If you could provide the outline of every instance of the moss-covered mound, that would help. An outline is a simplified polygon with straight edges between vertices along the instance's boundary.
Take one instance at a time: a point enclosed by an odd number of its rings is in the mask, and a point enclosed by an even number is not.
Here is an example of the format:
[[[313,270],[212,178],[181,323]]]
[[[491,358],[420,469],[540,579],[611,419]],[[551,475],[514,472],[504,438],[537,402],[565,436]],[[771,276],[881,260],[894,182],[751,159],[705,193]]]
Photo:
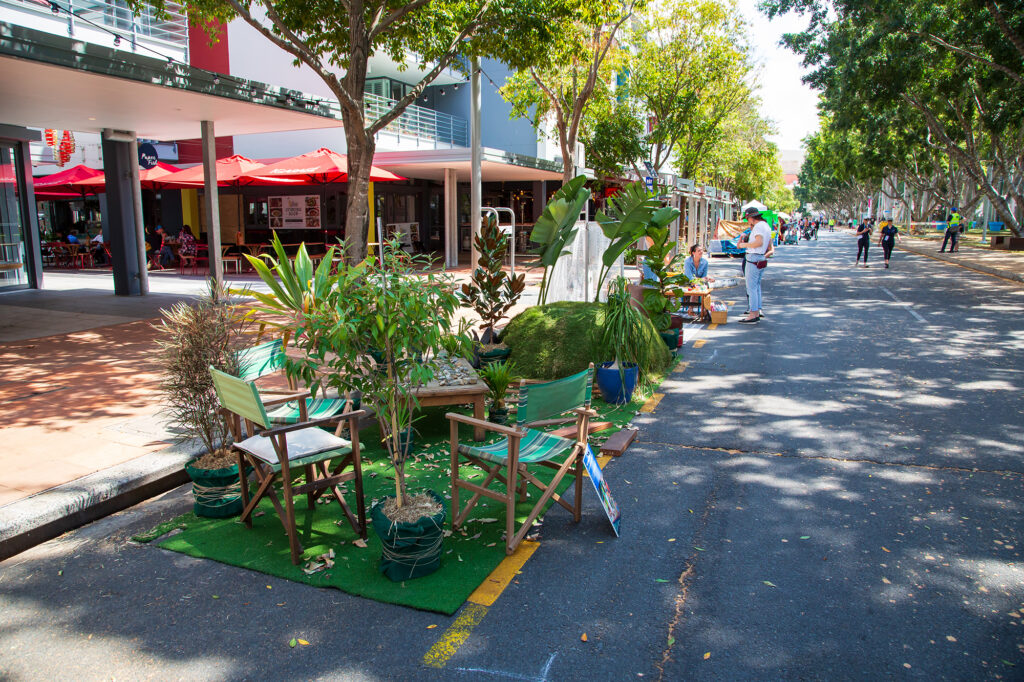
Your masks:
[[[591,361],[596,365],[611,359],[601,347],[601,330],[604,320],[604,305],[584,302],[558,302],[542,306],[532,307],[513,318],[504,331],[502,339],[511,349],[511,359],[524,376],[537,379],[556,379],[584,370]],[[672,355],[652,325],[647,321],[644,341],[649,347],[650,366],[642,369],[647,373],[660,373],[671,363]]]

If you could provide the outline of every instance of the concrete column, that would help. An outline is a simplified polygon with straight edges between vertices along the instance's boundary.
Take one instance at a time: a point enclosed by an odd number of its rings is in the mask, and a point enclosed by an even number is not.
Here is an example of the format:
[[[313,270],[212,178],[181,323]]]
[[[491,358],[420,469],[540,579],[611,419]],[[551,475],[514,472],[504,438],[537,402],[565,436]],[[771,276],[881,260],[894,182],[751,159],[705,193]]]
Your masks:
[[[445,266],[455,268],[458,264],[458,256],[459,250],[457,188],[457,177],[455,169],[445,168],[444,173],[444,232]]]
[[[130,152],[132,144],[120,140],[120,135],[111,140],[105,132],[102,140],[106,193],[106,212],[104,217],[111,253],[115,295],[143,295],[141,279],[146,275],[145,242],[140,236],[143,228],[137,224],[132,193]]]
[[[475,237],[479,234],[481,226],[482,190],[482,184],[481,109],[482,100],[481,75],[478,59],[474,58],[471,63],[471,210],[471,266],[477,262],[478,256],[475,244]]]
[[[146,253],[143,242],[145,235],[141,191],[141,180],[140,175],[141,171],[138,156],[138,142],[134,132],[132,132],[129,147],[130,187],[138,241],[138,256],[141,264],[139,277],[140,287],[140,293],[144,295],[149,292],[148,279],[148,271],[146,265]]]
[[[201,127],[203,164],[204,168],[204,207],[208,238],[210,273],[219,285],[223,285],[224,278],[221,248],[219,204],[219,196],[216,173],[216,153],[214,127],[213,121],[201,121]]]

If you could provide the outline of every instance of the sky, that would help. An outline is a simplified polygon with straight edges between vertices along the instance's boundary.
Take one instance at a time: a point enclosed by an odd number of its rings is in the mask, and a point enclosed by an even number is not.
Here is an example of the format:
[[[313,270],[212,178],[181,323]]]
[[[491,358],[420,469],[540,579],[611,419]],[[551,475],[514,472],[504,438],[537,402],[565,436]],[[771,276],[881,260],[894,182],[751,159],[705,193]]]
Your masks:
[[[757,63],[762,66],[761,81],[762,114],[776,123],[779,133],[770,138],[782,150],[796,150],[802,147],[801,140],[818,129],[817,116],[817,92],[800,80],[807,70],[801,65],[799,57],[778,43],[784,33],[797,32],[805,27],[805,19],[795,15],[787,15],[771,21],[757,10],[758,0],[738,0],[738,7],[750,24],[749,34]]]

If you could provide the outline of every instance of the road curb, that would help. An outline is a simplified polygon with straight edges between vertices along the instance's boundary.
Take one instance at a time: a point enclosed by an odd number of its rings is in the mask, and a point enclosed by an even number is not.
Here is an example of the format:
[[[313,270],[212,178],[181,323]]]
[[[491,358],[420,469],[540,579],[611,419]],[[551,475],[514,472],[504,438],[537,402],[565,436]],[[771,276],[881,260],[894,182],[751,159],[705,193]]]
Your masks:
[[[984,274],[1001,278],[1024,284],[1024,275],[1011,271],[978,264],[966,264],[944,254],[935,252],[928,252],[924,250],[900,244],[896,248],[912,253],[948,263]]]
[[[187,442],[138,457],[122,464],[99,471],[4,506],[0,508],[0,561],[87,523],[122,510],[181,485],[189,481],[182,465],[202,451],[201,443]]]

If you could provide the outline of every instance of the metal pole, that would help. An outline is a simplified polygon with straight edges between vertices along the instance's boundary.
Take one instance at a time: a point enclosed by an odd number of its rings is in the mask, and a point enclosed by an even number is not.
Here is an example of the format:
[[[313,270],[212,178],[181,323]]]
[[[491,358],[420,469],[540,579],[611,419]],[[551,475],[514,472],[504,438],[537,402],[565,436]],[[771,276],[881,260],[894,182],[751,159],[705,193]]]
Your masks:
[[[129,151],[133,209],[136,226],[136,236],[139,265],[139,275],[140,295],[146,295],[149,291],[147,261],[146,256],[143,211],[141,191],[140,169],[138,155],[138,142],[133,131]]]
[[[212,275],[219,286],[223,286],[224,278],[220,233],[219,197],[216,173],[216,155],[214,125],[214,121],[201,121],[202,147],[204,174],[204,206],[208,238],[209,261]]]
[[[473,58],[471,65],[471,233],[471,268],[475,267],[478,257],[475,240],[480,231],[481,223],[482,189],[481,181],[482,150],[481,145],[481,105],[482,101],[481,74],[478,58]]]

